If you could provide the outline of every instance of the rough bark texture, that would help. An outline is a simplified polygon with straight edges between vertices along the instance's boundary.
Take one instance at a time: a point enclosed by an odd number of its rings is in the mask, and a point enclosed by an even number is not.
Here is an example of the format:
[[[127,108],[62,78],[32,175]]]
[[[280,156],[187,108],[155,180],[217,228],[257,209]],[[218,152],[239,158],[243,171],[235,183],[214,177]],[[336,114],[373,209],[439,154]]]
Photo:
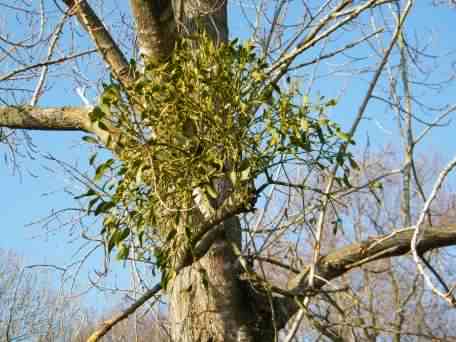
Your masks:
[[[244,313],[241,284],[239,280],[239,265],[230,242],[239,243],[238,238],[240,232],[237,218],[233,218],[223,223],[225,227],[224,232],[211,247],[207,254],[197,262],[181,270],[172,283],[169,289],[171,335],[173,341],[189,342],[198,341],[236,341],[239,335],[247,329],[243,325],[248,317]]]

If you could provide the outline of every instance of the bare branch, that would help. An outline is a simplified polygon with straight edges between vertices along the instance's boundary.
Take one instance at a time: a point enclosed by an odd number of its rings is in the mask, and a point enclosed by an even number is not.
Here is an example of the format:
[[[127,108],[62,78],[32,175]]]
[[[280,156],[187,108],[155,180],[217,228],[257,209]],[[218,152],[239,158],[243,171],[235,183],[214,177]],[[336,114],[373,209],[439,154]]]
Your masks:
[[[271,66],[271,71],[275,71],[278,70],[278,74],[274,78],[275,83],[288,71],[290,66],[296,58],[308,49],[312,47],[335,32],[341,27],[357,17],[366,10],[389,2],[390,1],[378,0],[370,0],[361,5],[358,6],[347,12],[344,19],[334,24],[323,32],[319,33],[328,25],[340,16],[341,11],[349,5],[350,5],[351,1],[341,1],[339,5],[337,6],[324,18],[320,22],[295,48],[294,50],[282,57]]]
[[[130,306],[126,309],[114,317],[102,323],[101,327],[96,330],[87,340],[87,342],[95,342],[100,340],[104,336],[117,324],[127,318],[132,314],[147,301],[158,293],[161,289],[161,285],[157,284],[152,288],[147,291],[136,301]]]
[[[318,63],[326,59],[328,59],[355,47],[360,44],[367,41],[374,36],[384,32],[384,28],[380,28],[369,34],[364,36],[356,41],[351,42],[342,47],[331,52],[317,57],[309,61],[288,68],[288,71],[292,71],[314,64]]]
[[[75,131],[81,131],[92,132],[92,126],[88,114],[91,109],[78,107],[43,108],[27,106],[14,107],[12,106],[0,108],[0,127],[4,127],[14,129],[39,130]]]
[[[302,296],[312,290],[313,291],[322,287],[331,280],[339,277],[352,269],[377,260],[404,255],[410,252],[411,248],[410,244],[415,231],[415,227],[411,227],[398,230],[386,235],[368,239],[359,243],[355,243],[337,250],[325,256],[321,257],[315,269],[315,277],[313,287],[309,287],[310,266],[304,267],[300,274],[292,278],[288,285],[289,292],[297,296]],[[448,225],[439,227],[428,227],[424,232],[417,249],[420,254],[435,249],[449,246],[456,245],[456,225]],[[281,314],[287,317],[279,317],[280,324],[285,324],[300,308],[296,303],[294,298],[283,298],[276,300],[277,309]]]
[[[80,23],[89,34],[103,58],[119,81],[126,85],[130,80],[130,72],[129,63],[114,40],[101,21],[90,6],[85,0],[63,0],[63,1],[77,17]]]
[[[414,1],[410,0],[407,3],[403,12],[398,20],[397,26],[387,50],[385,52],[379,66],[376,71],[357,113],[356,117],[348,133],[351,137],[354,135],[363,117],[368,104],[374,90],[377,84],[384,67],[388,60],[392,50],[398,39],[405,21]],[[317,263],[320,257],[320,250],[323,233],[323,229],[326,217],[326,213],[329,202],[329,197],[324,197],[323,206],[318,219],[316,230],[316,240],[314,250],[313,264],[310,270],[310,275],[309,279],[311,288],[313,285],[313,277]],[[330,177],[326,187],[325,193],[329,194],[335,181],[335,178],[339,165],[335,164],[331,171]],[[343,153],[348,149],[348,141],[341,146],[340,151]]]
[[[437,195],[445,180],[448,175],[456,166],[456,158],[454,158],[441,172],[429,196],[424,205],[414,229],[413,237],[411,241],[411,249],[414,260],[417,265],[418,270],[425,280],[427,284],[432,290],[435,293],[447,301],[450,305],[455,306],[456,304],[456,300],[449,289],[447,293],[443,293],[434,286],[432,280],[426,272],[421,261],[420,254],[421,256],[421,245],[425,243],[424,241],[428,228],[424,227],[423,223],[433,201]]]

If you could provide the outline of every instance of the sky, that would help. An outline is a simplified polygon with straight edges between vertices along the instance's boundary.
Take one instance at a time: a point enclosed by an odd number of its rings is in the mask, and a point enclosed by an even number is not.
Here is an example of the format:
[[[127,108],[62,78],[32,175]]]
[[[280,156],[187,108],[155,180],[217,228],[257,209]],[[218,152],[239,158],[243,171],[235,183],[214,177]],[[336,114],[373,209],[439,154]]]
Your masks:
[[[3,194],[0,198],[0,224],[2,235],[0,242],[0,248],[12,250],[24,259],[26,264],[50,264],[68,268],[81,254],[77,252],[81,244],[79,226],[77,220],[63,228],[59,227],[69,218],[65,215],[61,217],[62,221],[52,223],[47,230],[43,228],[43,219],[56,210],[77,207],[72,196],[83,192],[83,188],[64,172],[60,165],[46,156],[52,155],[55,159],[65,161],[82,169],[86,168],[89,149],[81,140],[83,134],[64,132],[57,133],[39,132],[30,132],[37,151],[32,158],[27,157],[19,158],[20,170],[14,170],[10,164],[0,163],[0,188]],[[456,12],[445,8],[434,8],[431,13],[428,7],[423,4],[431,1],[418,1],[413,15],[409,18],[410,28],[408,34],[412,40],[415,29],[425,33],[424,37],[435,46],[436,51],[444,51],[450,55],[436,62],[429,62],[429,68],[438,66],[442,68],[432,77],[438,80],[450,73],[451,50],[455,50],[454,27]],[[328,97],[341,96],[341,89],[346,89],[333,113],[333,119],[340,122],[343,127],[348,127],[355,112],[360,99],[366,90],[366,80],[370,79],[370,74],[361,74],[350,82],[346,83],[343,72],[319,79],[313,89],[318,89],[319,93]],[[369,140],[373,147],[379,149],[387,144],[397,144],[397,136],[396,124],[390,109],[377,101],[372,101],[368,108],[369,120],[364,120],[357,136],[358,146],[363,147],[369,129]],[[417,152],[426,155],[437,152],[445,162],[456,155],[456,144],[454,144],[454,124],[450,123],[448,127],[442,128],[429,135]],[[81,105],[81,101],[70,84],[58,83],[54,79],[51,95],[42,98],[41,106],[51,106],[65,104]],[[446,86],[435,91],[419,93],[419,98],[437,105],[452,102],[456,93],[454,87]],[[89,278],[93,278],[96,270],[102,269],[103,263],[100,253],[91,258],[79,272],[78,279],[79,284],[87,284]],[[230,10],[231,37],[246,38],[243,24],[239,20],[241,14],[238,2],[232,2]],[[109,278],[109,284],[127,287],[129,282],[128,270],[120,263],[114,264],[115,274]],[[83,299],[92,307],[107,307],[106,297],[93,291]],[[7,28],[13,31],[22,29],[11,21]],[[85,37],[80,36],[79,41],[90,46]],[[428,113],[421,113],[425,119],[433,117]],[[0,148],[1,153],[6,152],[5,148]],[[310,58],[311,52],[303,58]],[[428,42],[417,41],[422,45]],[[326,65],[329,70],[334,66]],[[45,0],[49,5],[51,0]],[[79,290],[86,288],[82,285]]]

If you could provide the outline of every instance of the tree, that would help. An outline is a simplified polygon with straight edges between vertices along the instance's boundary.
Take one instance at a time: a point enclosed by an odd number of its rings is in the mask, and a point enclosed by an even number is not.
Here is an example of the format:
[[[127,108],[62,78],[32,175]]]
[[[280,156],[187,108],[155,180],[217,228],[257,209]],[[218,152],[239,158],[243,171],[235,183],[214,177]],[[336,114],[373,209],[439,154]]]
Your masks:
[[[2,140],[14,150],[22,137],[12,130],[81,131],[90,134],[84,139],[110,151],[110,156],[102,162],[89,158],[96,167],[94,179],[85,179],[88,191],[77,198],[88,198],[85,211],[102,219],[101,238],[108,252],[116,251],[119,258],[148,262],[160,271],[162,280],[131,307],[98,329],[89,341],[95,341],[160,290],[169,301],[169,330],[172,341],[274,341],[287,329],[285,340],[291,341],[305,315],[310,326],[309,337],[316,332],[331,340],[355,339],[361,329],[371,338],[376,325],[367,326],[359,315],[357,327],[342,320],[333,328],[334,313],[339,304],[337,282],[350,270],[380,259],[387,259],[412,252],[419,274],[432,289],[453,305],[452,291],[439,276],[431,279],[423,253],[456,244],[456,226],[448,224],[433,226],[431,202],[454,163],[443,169],[433,192],[426,196],[414,163],[414,150],[423,137],[454,110],[454,106],[426,106],[437,114],[434,122],[425,122],[422,134],[414,136],[415,103],[425,106],[412,95],[416,88],[410,66],[419,70],[419,59],[426,57],[424,48],[410,44],[404,27],[414,1],[326,1],[319,4],[254,1],[255,13],[245,13],[245,23],[253,27],[250,44],[228,41],[227,1],[201,0],[197,2],[130,0],[132,24],[121,22],[117,40],[87,0],[63,0],[33,8],[14,0],[15,6],[1,5],[32,25],[41,25],[41,32],[19,40],[9,36],[1,37],[10,70],[0,79],[12,90],[0,112],[0,126],[4,128]],[[73,43],[59,43],[68,28],[79,34],[78,24],[85,30],[102,62],[108,66],[113,81],[106,79],[96,107],[41,107],[37,105],[53,67],[62,69],[65,63],[91,62],[86,56],[95,50],[71,51]],[[406,160],[397,170],[366,172],[371,169],[357,163],[351,149],[368,105],[375,98],[397,113]],[[339,108],[335,99],[315,95],[314,84],[322,61],[357,63],[344,55],[363,44],[371,44],[373,55],[363,69],[370,76],[349,129],[345,130],[329,118],[331,107]],[[367,238],[362,216],[342,215],[343,202],[365,192],[377,200],[382,180],[400,173],[402,177],[401,198],[401,219],[382,227],[379,220],[370,220],[378,228],[378,236]],[[340,237],[343,219],[357,229],[344,247],[336,237]],[[48,47],[44,60],[29,63],[22,53],[39,50]],[[48,34],[45,24],[56,11],[63,17]],[[280,269],[287,282],[269,277],[268,269]],[[310,92],[295,81],[307,73]],[[31,95],[26,90],[27,80],[38,78]],[[403,332],[399,316],[395,338]],[[124,51],[136,50],[130,63]],[[68,53],[55,58],[57,46]],[[304,14],[302,20],[295,20],[295,10]],[[412,194],[415,189],[421,196],[413,202]],[[421,212],[411,207],[426,204]],[[380,92],[386,84],[387,96]]]
[[[75,299],[69,299],[52,287],[49,275],[41,270],[40,275],[35,271],[39,268],[24,267],[19,257],[10,252],[0,250],[0,256],[2,263],[0,274],[0,333],[5,341],[29,341],[46,342],[70,340],[76,336],[81,328],[85,325],[88,315]]]

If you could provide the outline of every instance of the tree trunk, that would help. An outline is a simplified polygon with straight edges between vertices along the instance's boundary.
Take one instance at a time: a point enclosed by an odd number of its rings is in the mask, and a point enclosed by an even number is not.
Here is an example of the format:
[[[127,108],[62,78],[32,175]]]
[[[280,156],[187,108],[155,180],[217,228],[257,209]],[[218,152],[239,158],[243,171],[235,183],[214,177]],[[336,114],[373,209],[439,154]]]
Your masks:
[[[239,222],[237,218],[232,218],[224,223],[225,234],[214,243],[206,255],[197,262],[183,269],[173,280],[169,290],[170,309],[169,318],[171,325],[172,342],[217,341],[251,341],[251,339],[240,339],[241,335],[248,331],[244,325],[248,318],[248,309],[243,306],[241,282],[239,280],[239,268],[231,243],[238,244],[240,235]]]
[[[257,316],[248,295],[248,288],[240,278],[241,269],[233,248],[234,244],[241,250],[241,234],[240,223],[238,217],[233,217],[222,223],[224,233],[214,243],[205,256],[198,261],[180,271],[168,286],[167,291],[170,303],[169,315],[171,338],[173,342],[182,342],[265,341],[257,338],[254,333],[260,329],[253,329]],[[174,4],[176,20],[179,29],[183,34],[190,33],[203,25],[209,36],[217,42],[227,42],[228,36],[226,2],[210,0],[185,2],[180,0],[176,0]],[[227,194],[220,193],[222,198]]]
[[[263,342],[274,341],[275,331],[272,319],[271,308],[272,304],[268,295],[254,291],[249,282],[240,278],[242,270],[233,249],[232,244],[240,246],[241,231],[238,217],[234,217],[224,222],[224,233],[211,247],[205,256],[195,263],[181,270],[173,280],[168,289],[170,305],[169,317],[171,334],[171,341],[176,342],[216,342],[227,341],[250,342]]]

